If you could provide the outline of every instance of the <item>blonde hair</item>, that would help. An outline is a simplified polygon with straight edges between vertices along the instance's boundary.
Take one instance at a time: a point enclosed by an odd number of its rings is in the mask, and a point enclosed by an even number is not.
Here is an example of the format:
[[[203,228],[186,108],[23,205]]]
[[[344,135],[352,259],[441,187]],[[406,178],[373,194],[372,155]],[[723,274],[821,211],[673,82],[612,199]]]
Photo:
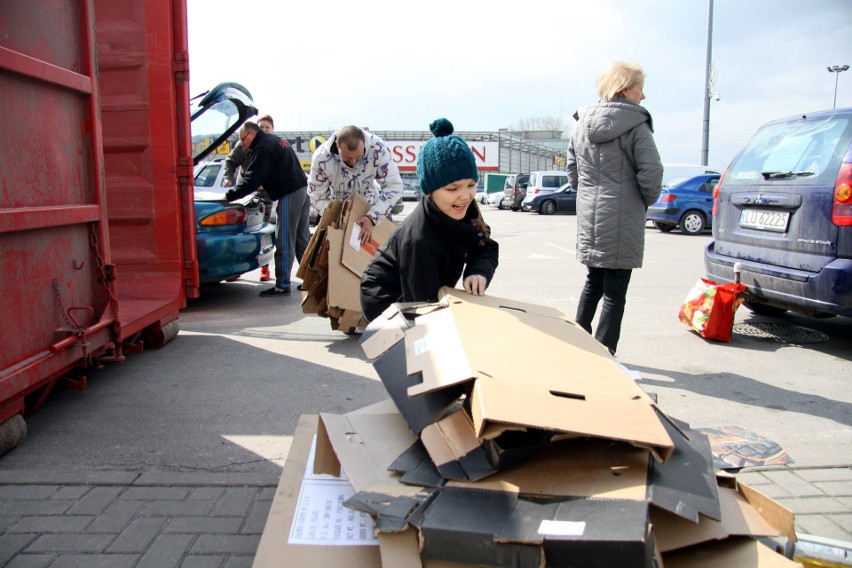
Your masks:
[[[646,75],[643,68],[639,65],[634,63],[619,61],[615,61],[610,63],[604,71],[597,78],[595,84],[600,98],[604,101],[611,101],[620,96],[623,91],[632,87],[645,79]]]

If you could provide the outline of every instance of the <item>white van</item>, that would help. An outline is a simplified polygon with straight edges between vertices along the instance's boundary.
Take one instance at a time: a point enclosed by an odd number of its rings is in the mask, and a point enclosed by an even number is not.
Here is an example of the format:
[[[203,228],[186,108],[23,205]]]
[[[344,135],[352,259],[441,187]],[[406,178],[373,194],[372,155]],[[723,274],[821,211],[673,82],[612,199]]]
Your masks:
[[[535,171],[530,173],[526,193],[527,199],[531,199],[537,195],[545,193],[552,193],[568,182],[568,176],[566,171]]]

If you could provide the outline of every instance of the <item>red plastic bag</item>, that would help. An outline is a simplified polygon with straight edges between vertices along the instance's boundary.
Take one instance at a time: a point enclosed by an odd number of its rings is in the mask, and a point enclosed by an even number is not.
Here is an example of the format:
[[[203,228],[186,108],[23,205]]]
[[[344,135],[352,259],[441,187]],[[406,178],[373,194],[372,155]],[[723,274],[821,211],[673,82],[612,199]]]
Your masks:
[[[718,284],[710,280],[700,278],[687,296],[679,312],[679,319],[697,332],[704,338],[730,342],[735,313],[742,301],[740,294],[746,289],[745,285],[737,283]]]

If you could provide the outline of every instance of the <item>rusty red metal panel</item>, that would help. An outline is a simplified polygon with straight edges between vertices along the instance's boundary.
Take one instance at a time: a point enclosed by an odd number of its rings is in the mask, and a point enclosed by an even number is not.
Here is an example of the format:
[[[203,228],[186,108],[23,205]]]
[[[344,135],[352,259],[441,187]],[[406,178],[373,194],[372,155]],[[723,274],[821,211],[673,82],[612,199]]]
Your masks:
[[[6,150],[0,154],[0,292],[9,325],[0,326],[0,422],[24,408],[23,397],[40,389],[37,401],[68,371],[98,364],[99,360],[121,360],[123,345],[138,347],[136,337],[147,330],[156,330],[176,319],[190,292],[197,288],[192,203],[185,0],[41,0],[36,10],[31,2],[3,2],[0,24],[0,122]]]
[[[184,226],[186,188],[181,188],[180,179],[184,160],[191,159],[182,142],[188,136],[181,128],[182,120],[188,123],[189,101],[184,91],[178,89],[177,76],[185,65],[177,60],[177,53],[186,49],[175,44],[176,27],[185,35],[186,21],[175,17],[176,10],[171,0],[95,0],[106,182],[112,259],[116,266],[116,281],[122,339],[127,338],[153,324],[162,325],[175,318],[187,299],[184,287],[185,239],[194,237],[194,228]]]

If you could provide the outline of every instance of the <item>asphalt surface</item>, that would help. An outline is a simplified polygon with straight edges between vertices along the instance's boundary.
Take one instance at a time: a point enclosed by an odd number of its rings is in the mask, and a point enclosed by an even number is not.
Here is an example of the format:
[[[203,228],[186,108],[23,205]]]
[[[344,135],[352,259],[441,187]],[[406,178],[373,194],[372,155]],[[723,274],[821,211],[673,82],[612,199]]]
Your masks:
[[[327,319],[301,314],[298,297],[260,298],[256,294],[266,286],[254,272],[236,282],[209,287],[181,313],[181,334],[164,348],[129,355],[126,361],[89,374],[88,388],[82,392],[57,389],[42,409],[27,418],[28,435],[18,447],[0,459],[0,566],[250,566],[299,415],[351,411],[387,397],[357,340],[330,329]],[[643,388],[657,396],[661,410],[697,428],[734,426],[753,431],[784,449],[791,463],[747,468],[737,476],[795,511],[798,532],[852,543],[852,322],[848,319],[814,320],[793,314],[777,318],[758,317],[741,308],[735,321],[745,332],[735,332],[731,343],[706,342],[677,321],[677,308],[703,270],[702,250],[711,237],[664,234],[648,227],[644,267],[632,276],[618,360],[641,374]],[[486,206],[483,211],[501,246],[501,264],[489,294],[558,307],[573,315],[586,271],[574,258],[575,217],[501,211]],[[776,338],[758,338],[752,333],[757,324],[774,326]]]

